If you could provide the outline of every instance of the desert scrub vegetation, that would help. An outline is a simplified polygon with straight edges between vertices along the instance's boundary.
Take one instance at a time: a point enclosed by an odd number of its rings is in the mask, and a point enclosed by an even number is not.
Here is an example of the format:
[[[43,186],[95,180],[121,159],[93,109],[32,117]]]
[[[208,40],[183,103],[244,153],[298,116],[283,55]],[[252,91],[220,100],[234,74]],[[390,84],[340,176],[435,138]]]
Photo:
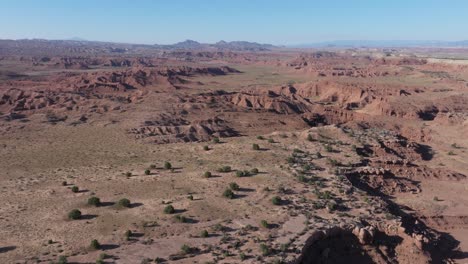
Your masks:
[[[208,178],[212,177],[212,173],[208,171],[206,171],[203,175],[204,178]]]
[[[169,162],[167,161],[165,162],[163,168],[164,166],[164,169],[168,170],[172,169],[172,164]]]
[[[79,187],[77,186],[73,186],[72,188],[71,186],[71,191],[74,193],[78,193],[79,191]]]
[[[272,204],[276,205],[280,205],[282,201],[282,199],[278,196],[274,196],[271,201],[272,201]]]
[[[254,150],[258,150],[256,151],[260,150],[260,146],[257,144],[252,144],[252,149]]]
[[[229,166],[223,166],[219,168],[218,167],[217,172],[223,173],[227,173],[232,171],[232,168]]]
[[[126,172],[125,175],[127,177],[131,177],[132,175],[132,173],[130,172]]]
[[[204,151],[209,151],[210,150],[209,146],[205,145],[203,148]]]
[[[167,205],[164,209],[164,213],[167,214],[174,214],[175,212],[175,210],[173,206],[171,205]]]
[[[118,207],[122,208],[126,208],[130,207],[131,202],[130,201],[130,200],[126,198],[124,198],[120,199],[117,203]]]
[[[265,244],[264,243],[260,244],[260,250],[263,256],[267,256],[271,253],[271,249]]]
[[[97,241],[99,240],[93,239],[90,244],[90,248],[93,250],[97,250],[101,248],[101,244]]]
[[[150,169],[146,169],[144,172],[145,175],[150,175],[151,174],[151,170]]]
[[[241,171],[243,170],[238,170],[238,172],[237,170],[235,174],[237,178],[238,177],[246,177],[250,175],[250,172],[247,170]]]
[[[207,230],[203,230],[200,234],[200,235],[202,238],[206,238],[209,237],[209,234]]]
[[[186,244],[185,244],[181,246],[181,250],[183,254],[188,254],[193,253],[196,249]]]
[[[234,182],[232,182],[229,184],[229,188],[234,191],[238,191],[240,188],[238,184]]]
[[[257,136],[257,139],[260,140],[265,140],[265,138],[264,137],[260,135],[261,136]]]
[[[250,173],[254,175],[259,173],[259,170],[256,168],[252,168],[254,169],[251,169]]]
[[[269,223],[265,220],[261,220],[260,222],[260,226],[264,228],[269,228]]]
[[[233,191],[229,188],[226,188],[223,193],[223,197],[230,199],[233,199],[235,195]]]
[[[221,142],[219,137],[214,137],[212,141],[214,142],[212,143],[219,144]]]
[[[177,222],[181,223],[185,223],[189,221],[188,220],[185,216],[180,215],[176,215],[174,218]]]
[[[100,198],[93,196],[94,197],[90,197],[87,202],[88,205],[95,206],[97,207],[101,205],[101,203]]]
[[[71,210],[68,214],[68,218],[71,220],[75,220],[80,219],[82,215],[81,211],[77,209],[75,209]]]

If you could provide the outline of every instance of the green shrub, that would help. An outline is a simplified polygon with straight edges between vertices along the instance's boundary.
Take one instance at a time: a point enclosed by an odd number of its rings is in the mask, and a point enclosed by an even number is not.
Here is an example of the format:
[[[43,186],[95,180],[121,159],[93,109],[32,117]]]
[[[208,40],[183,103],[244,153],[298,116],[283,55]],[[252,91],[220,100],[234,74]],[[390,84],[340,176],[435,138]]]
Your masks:
[[[266,139],[262,136],[257,136],[257,139],[262,140]]]
[[[209,234],[207,230],[203,230],[200,235],[201,237],[205,238],[209,236]]]
[[[95,240],[92,240],[90,244],[90,248],[94,250],[100,249],[101,247],[100,242],[99,244],[98,240],[94,239]]]
[[[132,175],[132,173],[130,172],[126,172],[125,175],[127,177],[131,177]]]
[[[324,146],[326,151],[329,152],[333,152],[333,150],[332,146],[327,144],[327,145]]]
[[[229,184],[229,188],[234,191],[238,191],[240,188],[238,184],[234,182],[232,182]]]
[[[68,262],[67,257],[65,256],[60,256],[57,263],[60,264],[67,264]]]
[[[268,143],[275,143],[274,139],[273,138],[269,138],[268,141]]]
[[[96,262],[96,264],[105,264],[104,260],[100,259],[97,259]]]
[[[181,251],[185,254],[189,254],[193,252],[193,249],[189,246],[185,244],[181,247]]]
[[[270,254],[270,249],[266,244],[262,243],[260,246],[260,250],[261,250],[263,256],[266,256]]]
[[[203,148],[204,151],[209,151],[210,150],[209,146],[205,145]]]
[[[67,186],[67,181],[63,181],[62,184],[62,186]]]
[[[145,175],[150,175],[151,174],[151,170],[149,169],[147,169],[144,171]]]
[[[236,172],[236,176],[238,177],[242,177],[246,176],[244,171],[239,170],[237,171]]]
[[[203,176],[206,178],[208,178],[212,177],[212,173],[208,171],[206,171]]]
[[[101,203],[100,198],[96,197],[92,196],[94,197],[90,197],[87,202],[88,205],[96,206],[96,207],[101,205]]]
[[[71,210],[68,214],[68,218],[72,220],[76,220],[81,218],[82,214],[80,210],[76,209]]]
[[[126,232],[125,230],[124,236],[126,240],[129,240],[132,235],[133,234],[131,230],[127,230]]]
[[[239,256],[242,262],[243,261],[248,258],[247,257],[245,254],[245,253],[241,252],[239,255]]]
[[[227,188],[223,193],[223,196],[229,199],[233,199],[235,194],[234,193],[231,189]]]
[[[213,143],[217,144],[220,143],[220,138],[218,137],[214,137],[213,139]]]
[[[176,221],[182,223],[186,223],[188,220],[185,216],[179,215],[177,215],[174,217]]]
[[[274,196],[272,199],[272,203],[275,205],[280,205],[282,200],[281,199],[279,196]]]
[[[118,204],[119,207],[123,207],[126,208],[130,207],[131,202],[130,201],[130,200],[126,198],[123,198],[119,200],[117,204]]]
[[[252,144],[252,149],[255,150],[260,150],[260,146],[257,144]]]
[[[175,210],[173,206],[171,205],[167,205],[164,209],[164,213],[167,214],[174,214],[175,212]]]
[[[260,224],[261,226],[261,227],[265,228],[269,228],[269,223],[265,220],[261,220]]]
[[[259,170],[257,168],[253,168],[253,170],[252,168],[250,172],[253,174],[258,174],[259,172]]]
[[[233,171],[232,170],[230,166],[224,166],[222,167],[217,169],[218,173],[219,172],[225,173]]]
[[[172,164],[171,163],[166,161],[164,164],[164,169],[168,170],[172,168]]]
[[[74,186],[71,188],[72,192],[77,193],[79,192],[79,187],[78,186]]]

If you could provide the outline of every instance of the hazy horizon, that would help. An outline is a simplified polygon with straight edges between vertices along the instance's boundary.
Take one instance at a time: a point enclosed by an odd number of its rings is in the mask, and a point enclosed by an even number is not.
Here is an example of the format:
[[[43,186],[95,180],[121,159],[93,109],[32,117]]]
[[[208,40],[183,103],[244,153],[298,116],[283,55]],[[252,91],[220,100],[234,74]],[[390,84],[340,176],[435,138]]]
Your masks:
[[[296,45],[319,42],[356,40],[363,41],[419,41],[423,40],[456,41],[468,39],[468,19],[464,14],[468,7],[468,1],[451,1],[450,5],[441,1],[425,1],[417,0],[410,3],[400,0],[385,3],[367,0],[353,1],[329,1],[325,2],[297,1],[279,2],[242,0],[234,2],[205,1],[201,2],[181,1],[168,3],[159,1],[140,1],[136,2],[107,0],[98,2],[87,0],[77,2],[53,0],[43,1],[19,0],[0,3],[1,9],[0,23],[8,26],[3,28],[0,34],[0,39],[68,39],[77,37],[92,41],[150,44],[171,44],[190,39],[203,43],[214,43],[221,40],[230,41],[238,40],[279,45]]]

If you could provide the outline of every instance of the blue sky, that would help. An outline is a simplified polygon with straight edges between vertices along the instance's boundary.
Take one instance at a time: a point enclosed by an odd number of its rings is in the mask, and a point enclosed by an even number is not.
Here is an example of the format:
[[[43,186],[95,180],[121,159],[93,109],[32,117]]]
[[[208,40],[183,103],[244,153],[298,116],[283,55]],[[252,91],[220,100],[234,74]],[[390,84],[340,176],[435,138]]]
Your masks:
[[[0,0],[0,39],[34,38],[61,39],[76,37],[91,40],[154,44],[153,43],[167,44],[189,39],[210,43],[222,40],[243,40],[284,45],[310,43],[331,40],[463,40],[468,39],[468,1],[464,0],[336,0],[319,1],[305,0],[176,0]]]

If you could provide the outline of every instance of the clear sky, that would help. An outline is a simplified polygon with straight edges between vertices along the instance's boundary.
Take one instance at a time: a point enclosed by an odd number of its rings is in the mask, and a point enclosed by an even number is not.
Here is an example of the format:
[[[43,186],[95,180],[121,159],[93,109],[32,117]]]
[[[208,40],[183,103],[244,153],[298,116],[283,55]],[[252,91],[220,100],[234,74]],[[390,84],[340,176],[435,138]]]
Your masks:
[[[468,0],[303,0],[0,0],[0,38],[5,39],[33,38],[64,39],[78,37],[91,40],[155,44],[168,44],[190,39],[210,43],[222,40],[243,40],[285,45],[309,43],[333,40],[468,40]]]

